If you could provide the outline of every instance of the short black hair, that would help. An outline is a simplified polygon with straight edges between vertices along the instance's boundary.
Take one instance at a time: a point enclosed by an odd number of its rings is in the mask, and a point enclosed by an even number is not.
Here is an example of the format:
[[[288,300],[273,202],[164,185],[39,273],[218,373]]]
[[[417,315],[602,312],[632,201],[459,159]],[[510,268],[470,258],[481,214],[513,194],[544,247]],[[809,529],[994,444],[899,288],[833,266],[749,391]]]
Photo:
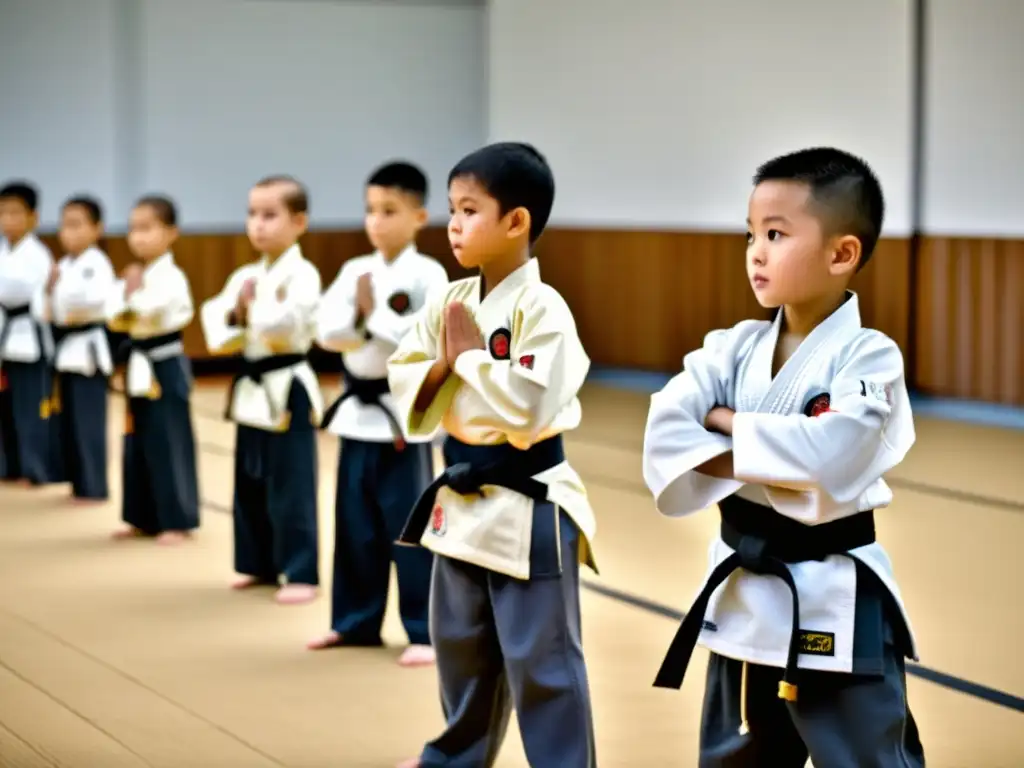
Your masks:
[[[159,221],[164,225],[168,227],[177,227],[178,217],[176,206],[170,198],[160,195],[149,195],[141,198],[135,204],[134,208],[146,207],[150,208]]]
[[[255,183],[254,187],[265,187],[281,185],[286,187],[283,196],[283,201],[288,211],[292,214],[306,214],[309,210],[309,193],[305,186],[298,180],[290,175],[278,174],[264,177]]]
[[[371,173],[366,182],[366,186],[376,186],[398,190],[403,193],[413,196],[422,205],[426,203],[428,192],[428,181],[424,172],[418,167],[409,162],[401,161],[394,161],[383,165]]]
[[[767,181],[793,181],[806,184],[824,227],[834,234],[852,234],[860,240],[862,251],[859,270],[869,261],[880,237],[885,209],[884,199],[880,182],[868,164],[860,158],[841,150],[828,147],[818,147],[801,150],[777,157],[765,163],[756,171],[754,185]]]
[[[64,203],[63,208],[65,210],[70,207],[80,207],[85,211],[92,224],[97,225],[103,222],[103,211],[100,203],[94,198],[87,196],[76,196],[69,199]]]
[[[530,241],[531,245],[540,237],[548,222],[554,201],[555,185],[553,174],[544,156],[530,144],[515,142],[501,142],[488,145],[471,153],[458,162],[449,174],[448,181],[449,187],[456,178],[471,178],[483,187],[498,203],[502,217],[515,208],[523,207],[528,210],[531,218]]]
[[[37,190],[33,185],[26,181],[16,181],[5,184],[0,190],[0,199],[12,199],[17,200],[23,204],[30,212],[36,213],[38,209],[39,199],[39,195]]]

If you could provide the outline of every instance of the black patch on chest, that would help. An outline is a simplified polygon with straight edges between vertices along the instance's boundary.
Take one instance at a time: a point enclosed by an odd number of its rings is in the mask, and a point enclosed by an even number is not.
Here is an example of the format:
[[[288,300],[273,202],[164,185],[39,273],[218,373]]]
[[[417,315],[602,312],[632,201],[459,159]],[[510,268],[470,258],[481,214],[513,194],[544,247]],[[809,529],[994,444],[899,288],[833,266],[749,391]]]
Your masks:
[[[488,342],[488,348],[491,355],[494,359],[501,360],[509,360],[511,349],[511,335],[509,330],[504,328],[497,328],[490,336]]]
[[[395,314],[403,315],[410,311],[411,306],[411,302],[409,294],[403,291],[397,291],[388,298],[388,305]]]
[[[820,656],[827,656],[831,657],[835,656],[835,634],[826,632],[817,632],[805,630],[800,630],[799,641],[799,652],[802,654]]]

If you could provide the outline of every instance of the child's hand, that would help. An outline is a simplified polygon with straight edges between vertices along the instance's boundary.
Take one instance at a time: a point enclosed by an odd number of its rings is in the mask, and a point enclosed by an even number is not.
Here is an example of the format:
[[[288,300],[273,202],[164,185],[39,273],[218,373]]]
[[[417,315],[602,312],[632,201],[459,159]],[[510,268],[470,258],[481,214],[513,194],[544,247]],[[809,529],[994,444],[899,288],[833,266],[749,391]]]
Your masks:
[[[445,354],[449,368],[454,369],[455,360],[465,351],[485,348],[482,337],[482,333],[468,309],[461,302],[453,302],[445,307],[444,314],[445,344]]]
[[[730,436],[732,435],[732,427],[735,411],[729,408],[721,406],[715,406],[707,415],[704,425],[706,430]]]
[[[125,284],[125,296],[129,296],[142,287],[143,268],[141,264],[137,263],[132,263],[125,267],[122,273],[122,277]]]
[[[357,279],[356,294],[356,303],[358,311],[364,319],[369,318],[373,311],[375,306],[373,294],[373,288],[372,275],[369,273],[364,273]]]

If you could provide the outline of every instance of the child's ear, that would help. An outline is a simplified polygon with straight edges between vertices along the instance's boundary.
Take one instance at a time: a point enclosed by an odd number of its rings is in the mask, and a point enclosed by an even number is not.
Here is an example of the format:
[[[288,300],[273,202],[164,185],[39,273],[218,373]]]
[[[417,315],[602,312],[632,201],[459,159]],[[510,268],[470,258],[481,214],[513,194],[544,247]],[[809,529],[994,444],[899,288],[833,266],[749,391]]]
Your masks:
[[[839,275],[851,274],[856,271],[861,260],[862,246],[858,237],[851,235],[845,235],[836,239],[833,244],[833,251],[829,270],[834,274]]]
[[[531,227],[531,218],[529,210],[524,207],[519,207],[514,209],[507,214],[508,228],[507,236],[511,239],[515,239],[520,237],[525,234],[528,235]]]

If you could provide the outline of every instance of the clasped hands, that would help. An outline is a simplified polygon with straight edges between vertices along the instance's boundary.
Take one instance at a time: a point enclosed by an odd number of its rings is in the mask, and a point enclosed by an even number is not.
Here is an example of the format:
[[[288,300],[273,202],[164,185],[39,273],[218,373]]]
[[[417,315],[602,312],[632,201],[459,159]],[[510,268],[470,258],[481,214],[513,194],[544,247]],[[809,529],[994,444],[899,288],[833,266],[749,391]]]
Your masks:
[[[485,349],[482,333],[474,318],[468,308],[462,302],[453,302],[445,306],[442,314],[441,337],[441,348],[438,362],[443,363],[449,373],[453,371],[457,358],[464,352],[476,349]]]

